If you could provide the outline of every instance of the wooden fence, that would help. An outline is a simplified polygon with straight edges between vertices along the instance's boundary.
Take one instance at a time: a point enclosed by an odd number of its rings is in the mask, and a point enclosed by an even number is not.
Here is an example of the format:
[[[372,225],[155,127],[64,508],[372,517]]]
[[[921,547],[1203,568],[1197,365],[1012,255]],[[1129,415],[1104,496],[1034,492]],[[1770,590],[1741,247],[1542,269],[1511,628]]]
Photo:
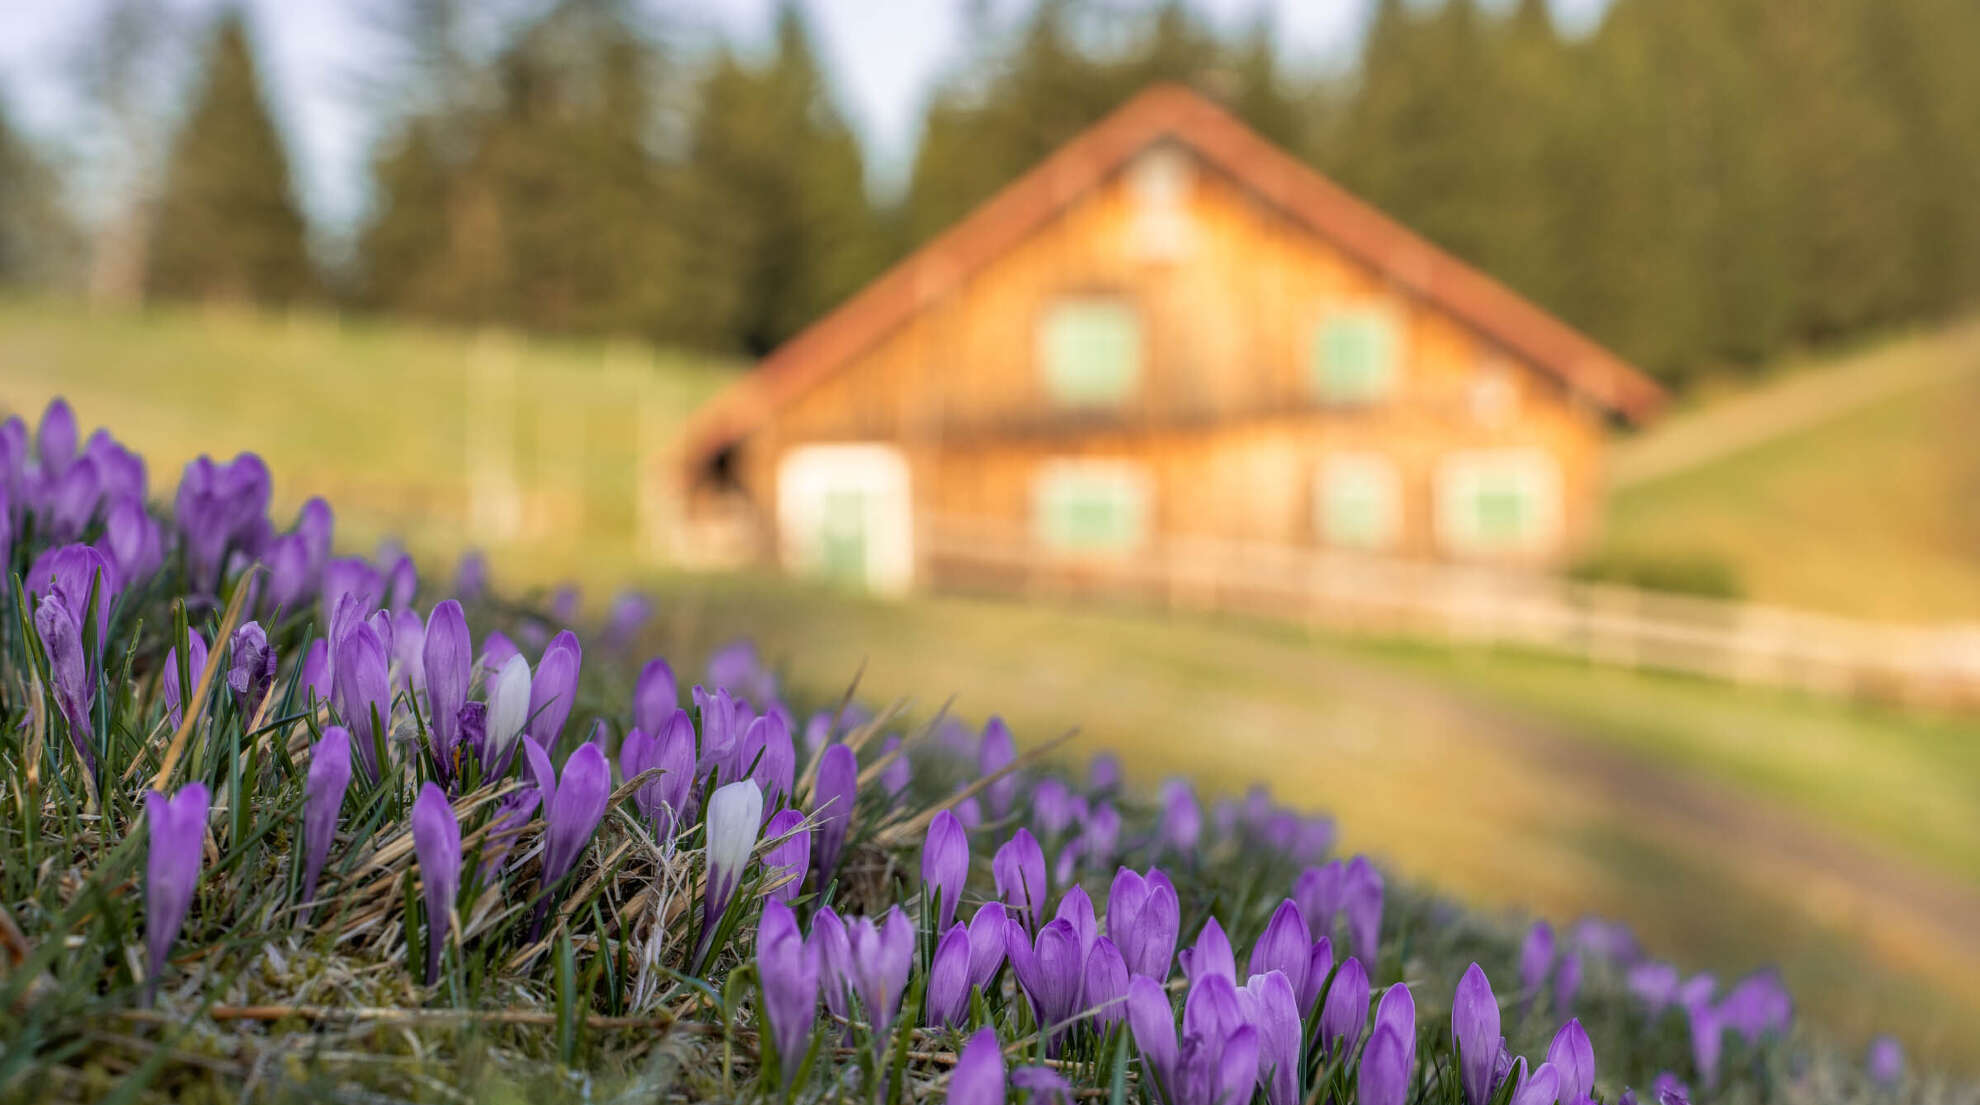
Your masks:
[[[935,586],[1015,591],[1041,597],[1123,595],[1180,609],[1228,611],[1298,619],[1341,629],[1533,648],[1625,667],[1665,670],[1824,694],[1937,705],[1980,706],[1980,625],[1923,626],[1868,622],[1765,605],[1687,597],[1521,572],[1206,538],[1169,538],[1129,557],[1072,559],[1044,552],[1023,530],[977,520],[948,517],[926,520],[918,534],[923,568]]]

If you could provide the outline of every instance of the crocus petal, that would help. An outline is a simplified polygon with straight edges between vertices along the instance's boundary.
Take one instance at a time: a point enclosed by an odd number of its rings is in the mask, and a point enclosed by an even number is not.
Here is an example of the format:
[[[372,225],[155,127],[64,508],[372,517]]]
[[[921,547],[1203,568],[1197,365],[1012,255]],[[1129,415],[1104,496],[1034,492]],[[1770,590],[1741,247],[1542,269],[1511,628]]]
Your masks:
[[[574,705],[581,662],[581,648],[575,635],[566,629],[558,633],[545,649],[531,683],[527,711],[529,717],[527,736],[546,749],[554,750]]]
[[[324,728],[322,737],[312,747],[305,788],[304,835],[306,848],[302,901],[308,903],[313,901],[321,872],[326,863],[337,825],[340,808],[351,778],[351,736],[346,728],[332,725]]]
[[[1358,1105],[1404,1105],[1410,1085],[1412,1064],[1406,1053],[1403,1038],[1393,1024],[1383,1023],[1378,1013],[1377,1026],[1360,1063]]]
[[[921,863],[924,892],[932,900],[939,900],[938,929],[946,930],[954,919],[958,902],[968,875],[969,853],[967,833],[953,812],[945,809],[937,813],[929,824],[923,845]]]
[[[825,748],[820,758],[813,790],[813,812],[819,818],[818,845],[815,855],[821,887],[836,872],[848,834],[857,797],[858,762],[852,749],[842,744],[832,744]]]
[[[945,1027],[959,1024],[968,1001],[970,986],[970,940],[967,926],[957,922],[946,931],[938,943],[930,965],[925,1000],[925,1024],[929,1027]]]
[[[785,1079],[790,1077],[804,1058],[805,1046],[815,1020],[821,969],[816,951],[801,938],[795,917],[783,902],[772,900],[765,903],[758,930],[757,943],[758,974],[764,990],[765,1008]]]
[[[547,891],[569,871],[595,831],[605,809],[611,788],[610,770],[598,745],[586,742],[573,752],[556,787],[554,795],[546,800],[546,820],[543,885]]]
[[[449,599],[435,605],[425,625],[422,646],[422,667],[431,715],[428,722],[435,760],[445,777],[451,778],[454,769],[455,749],[459,736],[458,716],[466,701],[473,665],[473,645],[463,611],[458,601]]]
[[[991,901],[979,907],[970,924],[970,963],[969,976],[971,985],[986,988],[1005,960],[1008,931],[1014,925],[1008,919],[1005,907],[1001,902]]]
[[[1557,1097],[1564,1093],[1557,1070],[1549,1063],[1542,1063],[1518,1087],[1512,1096],[1510,1105],[1553,1105]]]
[[[1248,966],[1250,975],[1262,975],[1274,970],[1282,971],[1297,994],[1305,988],[1312,942],[1304,917],[1296,903],[1288,898],[1277,908],[1251,951]]]
[[[1219,975],[1235,984],[1236,971],[1234,954],[1228,939],[1215,917],[1211,917],[1206,922],[1195,945],[1183,951],[1181,961],[1185,974],[1193,984],[1210,975]]]
[[[444,792],[432,782],[426,782],[415,802],[411,817],[415,853],[419,867],[428,921],[428,962],[426,979],[428,986],[437,981],[443,951],[450,929],[452,908],[459,889],[461,862],[461,835],[458,819]]]
[[[1129,981],[1127,1016],[1135,1041],[1165,1100],[1175,1102],[1175,1077],[1179,1061],[1179,1050],[1176,1033],[1175,1014],[1166,990],[1160,982],[1143,975],[1137,975]]]
[[[1595,1062],[1590,1038],[1578,1018],[1569,1020],[1555,1035],[1547,1052],[1546,1065],[1552,1067],[1560,1079],[1559,1094],[1561,1105],[1575,1105],[1592,1094],[1595,1080]]]
[[[1095,1019],[1103,1030],[1123,1021],[1126,1015],[1125,1002],[1131,977],[1124,958],[1114,943],[1105,936],[1094,940],[1086,956],[1080,1003],[1083,1009],[1093,1012]]]
[[[1500,1011],[1486,974],[1474,962],[1466,971],[1456,989],[1452,1009],[1452,1033],[1458,1047],[1461,1079],[1468,1105],[1487,1105],[1501,1031]]]
[[[950,1076],[947,1097],[948,1105],[1004,1105],[1007,1091],[1005,1064],[994,1029],[986,1026],[973,1035],[965,1045]]]
[[[1045,905],[1047,888],[1045,860],[1041,847],[1028,829],[1021,828],[994,854],[992,866],[995,884],[1000,896],[1020,923],[1029,928],[1039,919]]]
[[[772,882],[783,881],[765,892],[766,898],[787,901],[796,899],[809,866],[811,846],[810,830],[797,831],[804,820],[804,813],[793,809],[784,809],[771,816],[764,826],[763,835],[766,840],[772,840],[789,835],[789,839],[767,850],[762,860]]]
[[[203,838],[211,796],[204,783],[191,782],[169,798],[156,790],[146,794],[146,815],[150,833],[145,890],[148,972],[154,986],[189,911],[203,862]]]
[[[672,668],[663,658],[655,657],[643,666],[635,682],[634,699],[634,726],[650,733],[657,733],[660,727],[678,706],[678,693]]]

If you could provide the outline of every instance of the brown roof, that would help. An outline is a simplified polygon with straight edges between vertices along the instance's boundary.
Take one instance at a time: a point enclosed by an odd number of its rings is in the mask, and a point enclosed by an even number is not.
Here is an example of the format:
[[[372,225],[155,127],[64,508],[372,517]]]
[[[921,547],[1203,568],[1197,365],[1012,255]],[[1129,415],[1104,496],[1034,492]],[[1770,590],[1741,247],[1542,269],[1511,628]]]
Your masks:
[[[837,308],[785,343],[696,414],[688,431],[687,460],[702,459],[746,434],[769,415],[872,346],[919,310],[1016,245],[1153,143],[1166,139],[1178,142],[1321,236],[1560,380],[1573,391],[1632,422],[1646,419],[1666,398],[1659,385],[1601,346],[1490,277],[1451,256],[1259,136],[1223,109],[1182,85],[1163,84],[1151,86],[1005,187],[960,222],[911,254]]]

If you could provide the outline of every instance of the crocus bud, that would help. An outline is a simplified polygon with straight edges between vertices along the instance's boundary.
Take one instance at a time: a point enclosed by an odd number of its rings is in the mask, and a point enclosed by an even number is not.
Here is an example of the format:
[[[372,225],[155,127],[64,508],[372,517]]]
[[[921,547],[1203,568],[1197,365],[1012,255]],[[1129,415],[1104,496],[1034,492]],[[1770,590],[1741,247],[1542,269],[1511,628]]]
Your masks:
[[[765,810],[775,810],[792,791],[795,769],[795,749],[788,727],[780,713],[773,711],[760,716],[751,723],[744,742],[751,754],[750,774],[765,794]]]
[[[128,585],[143,581],[155,573],[163,561],[163,536],[157,521],[150,516],[141,497],[131,496],[113,502],[105,512],[102,543],[123,582]]]
[[[1094,910],[1090,898],[1082,887],[1074,885],[1061,897],[1054,919],[1067,921],[1079,939],[1080,954],[1082,961],[1097,939],[1098,927]]]
[[[1401,1036],[1393,1025],[1383,1024],[1378,1017],[1377,1025],[1361,1061],[1358,1080],[1358,1105],[1406,1105],[1413,1070]]]
[[[634,726],[650,733],[657,733],[660,727],[678,707],[678,695],[673,670],[663,658],[655,657],[643,666],[636,679],[633,703]]]
[[[1542,990],[1552,969],[1555,955],[1555,943],[1553,929],[1544,920],[1535,922],[1529,930],[1522,944],[1519,966],[1520,982],[1523,1000],[1529,1002]]]
[[[1383,878],[1364,857],[1357,857],[1348,864],[1344,878],[1343,895],[1343,908],[1347,915],[1350,941],[1355,956],[1369,962],[1376,962],[1385,891]]]
[[[462,554],[457,563],[455,575],[455,592],[463,602],[476,602],[485,596],[488,585],[488,570],[485,556],[477,550],[468,550]]]
[[[1193,985],[1212,975],[1220,976],[1235,983],[1236,970],[1234,955],[1227,937],[1215,916],[1207,919],[1196,943],[1191,947],[1182,951],[1179,958],[1185,975]]]
[[[1019,828],[1011,839],[998,849],[993,858],[993,874],[997,891],[1016,918],[1027,930],[1034,926],[1045,906],[1047,889],[1045,861],[1041,847],[1028,829]]]
[[[851,957],[851,973],[855,991],[873,1029],[880,1050],[884,1051],[889,1030],[897,1016],[902,995],[912,967],[915,942],[913,928],[899,908],[895,905],[878,925],[870,918],[861,918],[849,927],[847,933]]]
[[[1103,751],[1095,755],[1090,762],[1088,773],[1089,790],[1096,794],[1103,794],[1118,790],[1122,782],[1122,771],[1118,757],[1112,753]]]
[[[230,640],[231,662],[226,679],[238,711],[244,722],[255,716],[273,684],[279,661],[267,638],[266,632],[257,622],[249,621],[236,630]]]
[[[67,727],[72,745],[88,771],[95,771],[93,711],[95,685],[90,676],[79,620],[72,614],[59,593],[52,592],[41,599],[35,615],[35,626],[50,666],[51,686]]]
[[[1097,937],[1092,943],[1085,960],[1081,1003],[1084,1009],[1093,1011],[1095,1019],[1102,1032],[1125,1019],[1125,999],[1131,977],[1124,958],[1116,945],[1108,937]]]
[[[525,750],[544,801],[545,836],[542,884],[546,896],[539,908],[539,917],[548,903],[548,894],[569,871],[596,830],[610,794],[610,772],[600,748],[588,742],[579,746],[566,763],[561,780],[554,777],[546,752],[532,741]]]
[[[56,397],[45,409],[36,434],[37,456],[44,474],[58,476],[64,473],[75,458],[79,436],[72,408],[64,398]]]
[[[1328,989],[1319,1018],[1319,1033],[1324,1051],[1329,1057],[1351,1055],[1358,1044],[1367,1022],[1370,996],[1370,987],[1365,969],[1357,958],[1349,957],[1341,965]]]
[[[1455,992],[1452,1008],[1452,1034],[1458,1048],[1461,1080],[1468,1105],[1487,1105],[1490,1096],[1493,1068],[1497,1058],[1501,1029],[1500,1011],[1488,979],[1480,967],[1473,962],[1462,977]]]
[[[1716,1007],[1706,1004],[1690,1008],[1690,1023],[1692,1038],[1694,1064],[1698,1072],[1700,1081],[1709,1089],[1716,1087],[1718,1070],[1722,1055],[1725,1025],[1723,1017]]]
[[[979,747],[978,758],[979,773],[987,778],[1016,761],[1015,741],[1010,729],[1001,718],[992,716],[986,724]],[[988,785],[982,793],[985,803],[994,815],[1001,818],[1010,812],[1020,781],[1013,772]]]
[[[953,813],[945,809],[937,813],[928,826],[921,857],[923,894],[930,902],[939,899],[939,915],[936,923],[937,931],[945,931],[954,921],[957,906],[968,874],[969,850],[966,831]]]
[[[1556,1071],[1560,1079],[1560,1099],[1570,1105],[1575,1105],[1592,1094],[1595,1080],[1595,1060],[1590,1039],[1579,1018],[1570,1020],[1558,1030],[1548,1049],[1545,1062]]]
[[[319,878],[326,863],[337,825],[340,808],[351,778],[351,736],[346,728],[332,725],[324,728],[322,737],[312,747],[305,788],[304,829],[305,858],[302,900],[305,904],[313,902]]]
[[[1315,938],[1333,934],[1336,917],[1340,909],[1345,869],[1345,865],[1338,860],[1319,867],[1310,867],[1304,870],[1295,882],[1292,898],[1299,904],[1309,929]]]
[[[1333,969],[1334,956],[1331,941],[1323,936],[1312,945],[1309,954],[1305,985],[1298,993],[1301,1009],[1310,1011],[1319,996],[1321,987],[1325,985]]]
[[[1543,1063],[1517,1083],[1509,1105],[1553,1105],[1563,1094],[1558,1070],[1549,1063]]]
[[[1555,1009],[1564,1012],[1571,1011],[1578,995],[1582,977],[1582,958],[1579,952],[1570,952],[1563,956],[1555,975]]]
[[[385,649],[372,626],[361,623],[350,628],[334,647],[333,694],[339,715],[351,731],[357,762],[367,780],[375,781],[379,778],[378,747],[389,735],[391,698]],[[383,726],[383,731],[375,732],[375,726]]]
[[[820,758],[813,789],[812,810],[818,820],[817,845],[814,855],[821,889],[836,872],[848,834],[852,815],[857,799],[858,762],[854,751],[843,744],[832,744],[825,748]]]
[[[818,997],[820,968],[816,953],[801,938],[795,916],[783,901],[766,901],[758,929],[756,947],[759,978],[763,987],[764,1011],[776,1048],[784,1079],[788,1081],[804,1058],[807,1040],[815,1020]]]
[[[1014,925],[1009,920],[1003,903],[992,901],[979,907],[969,926],[969,980],[971,985],[986,988],[1004,962],[1007,932]]]
[[[767,898],[788,902],[798,895],[809,864],[811,846],[809,830],[796,831],[805,819],[801,811],[785,809],[771,816],[765,825],[763,835],[766,840],[775,840],[790,834],[789,839],[768,849],[762,860],[773,884],[781,882],[765,892]]]
[[[844,923],[837,913],[828,907],[823,907],[814,915],[806,946],[813,949],[820,966],[820,982],[828,1011],[837,1019],[849,1018],[853,980],[849,937]]]
[[[146,793],[146,813],[150,834],[145,885],[148,993],[154,993],[171,947],[176,940],[192,902],[203,860],[203,836],[211,798],[206,784],[191,781],[170,798],[157,790]]]
[[[315,591],[315,580],[312,574],[308,548],[300,535],[292,533],[278,537],[271,543],[263,561],[268,568],[267,587],[264,595],[269,611],[292,612],[301,607]]]
[[[1902,1045],[1891,1035],[1880,1035],[1871,1041],[1867,1052],[1866,1065],[1867,1072],[1872,1081],[1885,1088],[1895,1087],[1904,1080],[1906,1063]]]
[[[509,658],[496,675],[488,706],[486,739],[487,759],[483,766],[486,777],[495,778],[505,774],[530,711],[531,676],[529,666],[525,658],[518,654]]]
[[[628,781],[657,768],[659,776],[641,785],[634,795],[635,804],[658,835],[663,848],[670,848],[683,816],[688,792],[694,781],[694,756],[692,723],[685,711],[676,708],[672,717],[663,719],[662,736],[654,737],[637,728],[628,733],[621,746],[620,763],[622,773]]]
[[[426,982],[429,986],[437,981],[444,946],[450,931],[452,909],[459,887],[462,859],[460,826],[456,815],[444,792],[432,782],[426,782],[415,802],[411,817],[415,854],[419,867],[428,923],[428,958]]]
[[[1162,790],[1163,800],[1163,812],[1160,826],[1161,840],[1171,848],[1185,857],[1195,853],[1202,831],[1202,810],[1193,790],[1185,780],[1173,779],[1164,783]]]
[[[961,1023],[970,992],[970,936],[966,926],[959,922],[949,928],[938,943],[930,964],[925,998],[924,1025],[932,1028],[953,1026]]]
[[[448,599],[435,605],[425,624],[421,653],[421,667],[430,708],[429,731],[434,757],[444,778],[452,778],[455,769],[456,749],[459,739],[459,713],[466,703],[473,665],[473,645],[462,608],[458,600]]]
[[[1374,1022],[1376,1033],[1386,1028],[1395,1032],[1402,1045],[1406,1069],[1413,1069],[1416,1039],[1416,1013],[1413,995],[1406,983],[1397,982],[1386,989],[1378,1005]]]
[[[755,846],[762,821],[762,792],[753,780],[744,779],[719,788],[709,797],[706,822],[706,855],[707,877],[704,911],[704,941],[711,938],[713,925],[726,909],[740,882],[743,871]]]
[[[894,755],[903,743],[899,736],[890,736],[882,743],[881,754],[887,761],[880,774],[881,789],[891,797],[900,795],[909,785],[912,775],[912,764],[905,754]]]
[[[1287,899],[1276,909],[1263,932],[1253,947],[1248,962],[1248,974],[1255,976],[1278,970],[1284,973],[1295,994],[1301,993],[1305,986],[1312,944],[1302,913],[1292,900]]]
[[[1667,1007],[1677,1001],[1680,982],[1679,972],[1671,965],[1658,962],[1646,962],[1631,967],[1626,971],[1625,980],[1627,988],[1647,1005],[1649,1016],[1654,1020]]]
[[[1069,1020],[1079,1011],[1084,966],[1079,937],[1072,924],[1062,919],[1055,919],[1041,928],[1035,941],[1028,939],[1022,929],[1012,926],[1006,931],[1006,953],[1022,989],[1031,1002],[1041,1029],[1052,1029]],[[1047,1045],[1049,1051],[1056,1052],[1058,1032],[1054,1032]]]
[[[384,600],[386,606],[396,609],[408,606],[415,596],[417,589],[417,569],[410,555],[401,554],[394,559],[384,572]]]
[[[527,736],[547,750],[553,751],[574,705],[581,661],[581,648],[575,635],[567,629],[558,633],[545,648],[532,681],[528,701]]]
[[[328,701],[331,697],[333,686],[331,666],[331,653],[326,638],[318,637],[313,639],[305,651],[300,681],[306,695],[318,702]]]
[[[965,1045],[950,1076],[947,1099],[948,1105],[1004,1105],[1007,1094],[1006,1069],[994,1028],[985,1027],[976,1032]]]
[[[1240,1004],[1247,1020],[1257,1032],[1260,1044],[1258,1082],[1265,1088],[1268,1105],[1298,1105],[1301,1100],[1301,1067],[1303,1035],[1300,1013],[1292,985],[1283,972],[1276,970],[1252,976],[1246,987],[1239,991]]]
[[[1056,839],[1072,826],[1075,812],[1075,797],[1063,781],[1050,776],[1039,780],[1032,789],[1030,797],[1030,809],[1033,822],[1047,839]]]
[[[1118,871],[1110,889],[1107,916],[1108,935],[1120,949],[1131,973],[1162,981],[1167,979],[1179,936],[1180,907],[1173,885],[1154,868],[1147,878],[1123,866]]]
[[[1136,1045],[1143,1057],[1146,1070],[1162,1101],[1180,1104],[1176,1094],[1184,1089],[1179,1083],[1180,1053],[1176,1034],[1175,1015],[1165,987],[1161,982],[1143,975],[1137,975],[1130,979],[1127,1006],[1127,1020]]]
[[[1103,801],[1092,806],[1084,822],[1079,841],[1080,850],[1089,863],[1103,867],[1113,862],[1117,852],[1121,827],[1121,817],[1115,807]]]
[[[179,667],[180,651],[177,645],[168,650],[161,676],[161,687],[166,703],[170,726],[175,731],[181,726],[183,717],[183,700],[187,691],[197,687],[208,657],[208,647],[203,637],[195,630],[188,628],[184,654],[188,687],[182,690],[179,680]]]

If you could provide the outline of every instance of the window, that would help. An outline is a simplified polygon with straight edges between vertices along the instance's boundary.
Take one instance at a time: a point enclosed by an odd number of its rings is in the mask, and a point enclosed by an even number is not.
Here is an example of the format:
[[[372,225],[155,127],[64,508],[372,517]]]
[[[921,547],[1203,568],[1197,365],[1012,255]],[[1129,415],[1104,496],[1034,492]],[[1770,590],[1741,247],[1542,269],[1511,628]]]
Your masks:
[[[1545,551],[1555,541],[1560,523],[1560,475],[1552,458],[1539,450],[1517,449],[1460,453],[1445,460],[1440,473],[1438,519],[1440,537],[1448,548],[1460,554],[1528,553]]]
[[[1135,211],[1129,229],[1129,253],[1146,262],[1175,262],[1188,255],[1194,240],[1187,202],[1193,177],[1190,155],[1178,146],[1163,144],[1142,153],[1128,169],[1128,183]]]
[[[1393,465],[1383,456],[1372,454],[1345,454],[1329,458],[1322,466],[1316,492],[1316,516],[1321,538],[1330,545],[1369,550],[1393,547],[1401,530],[1400,480]]]
[[[1117,299],[1087,298],[1062,301],[1050,307],[1042,320],[1039,335],[1039,355],[1048,392],[1053,400],[1065,406],[1090,407],[1121,405],[1132,393],[1140,375],[1142,344],[1140,317],[1132,305]]]
[[[1052,551],[1071,553],[1121,553],[1137,548],[1145,541],[1152,493],[1147,476],[1140,467],[1129,462],[1090,460],[1061,460],[1046,463],[1035,484],[1035,520],[1038,541]]]
[[[1348,405],[1368,404],[1387,398],[1394,386],[1400,351],[1399,327],[1391,313],[1377,306],[1331,312],[1317,326],[1312,349],[1311,381],[1315,396],[1325,403]]]

